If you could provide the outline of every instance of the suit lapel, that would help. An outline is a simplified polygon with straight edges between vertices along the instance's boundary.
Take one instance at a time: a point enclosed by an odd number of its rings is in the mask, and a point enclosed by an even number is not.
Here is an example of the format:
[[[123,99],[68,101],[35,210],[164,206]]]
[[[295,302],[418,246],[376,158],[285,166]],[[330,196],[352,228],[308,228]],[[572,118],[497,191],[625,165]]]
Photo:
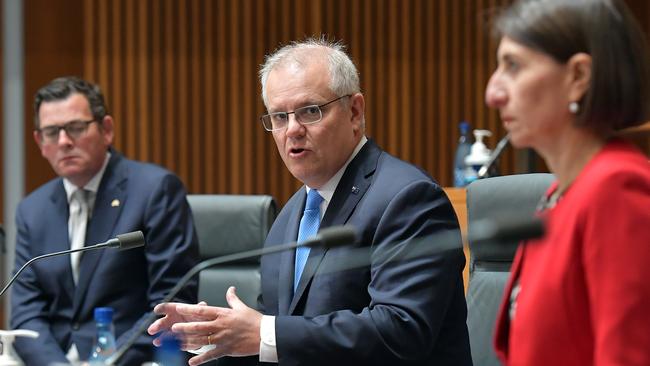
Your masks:
[[[282,252],[281,256],[279,272],[278,297],[278,310],[280,315],[285,315],[289,314],[289,307],[293,297],[293,281],[295,269],[295,251],[287,251]],[[304,208],[306,197],[306,192],[304,186],[300,191],[296,193],[291,201],[292,208],[289,217],[285,231],[284,241],[289,242],[297,240],[297,236],[299,228],[299,224]]]
[[[127,196],[126,190],[127,174],[127,168],[123,163],[123,158],[113,150],[111,160],[106,169],[98,190],[91,218],[88,224],[86,239],[86,244],[95,244],[103,242],[109,239],[113,236],[113,230],[126,200]],[[75,294],[74,309],[75,314],[78,312],[81,306],[90,282],[101,258],[106,250],[94,250],[86,252],[82,255],[80,263],[79,278]],[[116,198],[121,203],[115,207],[112,203]]]
[[[349,219],[355,208],[370,186],[372,176],[376,169],[377,164],[381,151],[373,141],[369,140],[350,163],[342,177],[329,204],[326,212],[321,222],[319,229],[332,226],[345,224]],[[315,274],[328,249],[321,247],[313,247],[310,252],[309,257],[297,288],[290,305],[289,310],[290,314],[294,312],[299,301]]]

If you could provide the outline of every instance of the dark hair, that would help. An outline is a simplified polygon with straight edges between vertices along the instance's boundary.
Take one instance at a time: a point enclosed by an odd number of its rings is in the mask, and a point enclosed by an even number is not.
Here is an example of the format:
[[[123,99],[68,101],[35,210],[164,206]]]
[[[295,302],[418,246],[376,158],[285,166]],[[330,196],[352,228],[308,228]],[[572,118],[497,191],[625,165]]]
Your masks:
[[[40,125],[39,116],[39,110],[42,103],[45,102],[58,101],[66,99],[71,95],[77,93],[85,96],[88,101],[93,118],[100,122],[99,125],[101,127],[101,120],[108,114],[103,95],[99,87],[95,84],[74,76],[56,78],[38,90],[35,96],[34,103],[34,116],[35,128],[38,129]]]
[[[650,90],[647,85],[650,81],[650,70],[646,40],[640,27],[622,0],[520,0],[500,14],[493,25],[493,31],[497,37],[507,36],[517,42],[548,55],[561,63],[565,63],[576,53],[586,53],[592,57],[591,83],[587,92],[580,102],[579,124],[601,131],[617,130],[643,123],[648,118]]]

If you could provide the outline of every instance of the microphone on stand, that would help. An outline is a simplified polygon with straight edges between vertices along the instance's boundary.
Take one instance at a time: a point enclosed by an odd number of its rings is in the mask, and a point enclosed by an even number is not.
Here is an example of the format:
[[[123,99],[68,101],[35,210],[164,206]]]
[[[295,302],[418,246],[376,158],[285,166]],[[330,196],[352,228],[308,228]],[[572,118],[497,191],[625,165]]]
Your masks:
[[[178,294],[190,279],[203,270],[216,265],[244,259],[257,257],[289,250],[293,250],[299,247],[314,247],[318,246],[330,248],[354,244],[357,239],[356,230],[351,226],[347,225],[345,226],[335,226],[322,229],[315,235],[300,243],[294,242],[255,249],[242,252],[217,257],[205,260],[197,264],[186,273],[169,292],[160,303],[166,303],[172,301],[174,297]],[[105,361],[105,365],[114,365],[137,340],[141,335],[158,316],[153,312],[150,312],[146,317],[142,319],[139,326],[132,332],[130,336],[115,353]]]
[[[144,246],[145,244],[145,239],[142,231],[135,231],[119,235],[105,242],[80,248],[61,251],[42,255],[35,257],[28,261],[17,271],[6,285],[0,292],[0,297],[2,296],[22,272],[30,265],[34,262],[46,258],[64,255],[76,252],[80,252],[108,248],[118,248],[121,250],[126,250]]]
[[[545,233],[545,222],[538,217],[516,216],[511,215],[493,219],[483,219],[472,222],[467,237],[468,241],[477,244],[481,244],[489,242],[519,242],[542,237]]]
[[[545,221],[537,217],[532,217],[524,215],[507,215],[496,218],[489,218],[472,221],[468,233],[461,238],[455,230],[447,230],[431,235],[418,237],[410,241],[410,250],[397,254],[391,254],[390,261],[408,260],[427,256],[440,255],[448,251],[455,251],[461,248],[461,242],[466,241],[476,245],[481,245],[498,242],[519,242],[542,237],[545,233]],[[371,265],[373,249],[367,246],[361,246],[349,249],[343,261],[330,262],[326,264],[321,264],[318,269],[319,274],[333,273]]]
[[[479,170],[477,175],[478,179],[487,178],[489,169],[494,165],[498,158],[502,153],[507,145],[509,141],[509,134],[506,134],[498,143],[490,156],[488,160]]]

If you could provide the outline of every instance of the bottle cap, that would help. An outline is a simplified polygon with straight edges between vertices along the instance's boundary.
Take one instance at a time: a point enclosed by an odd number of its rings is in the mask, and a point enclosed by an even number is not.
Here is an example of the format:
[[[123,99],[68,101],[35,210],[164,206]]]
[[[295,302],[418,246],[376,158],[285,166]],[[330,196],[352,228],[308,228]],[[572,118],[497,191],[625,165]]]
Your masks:
[[[99,307],[94,309],[94,318],[96,322],[101,323],[110,323],[112,322],[113,314],[113,309],[110,307]]]
[[[461,132],[461,135],[467,134],[470,128],[470,126],[468,122],[463,120],[459,123],[459,127]]]
[[[161,343],[161,349],[168,351],[171,351],[175,352],[180,350],[180,346],[181,346],[180,342],[178,338],[172,334],[166,334],[162,336]]]
[[[180,348],[181,346],[180,340],[172,333],[167,333],[161,336],[161,346],[157,350],[156,354],[156,358],[157,364],[167,366],[185,365],[186,363],[182,352]]]

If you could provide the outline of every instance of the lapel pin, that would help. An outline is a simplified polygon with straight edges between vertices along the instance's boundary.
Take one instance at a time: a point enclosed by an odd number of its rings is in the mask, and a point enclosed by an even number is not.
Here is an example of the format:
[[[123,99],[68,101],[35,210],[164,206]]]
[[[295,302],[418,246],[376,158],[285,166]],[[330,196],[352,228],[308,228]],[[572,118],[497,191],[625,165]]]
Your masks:
[[[353,194],[357,194],[361,191],[360,190],[358,187],[354,186],[352,188],[352,192]]]
[[[120,205],[120,201],[117,199],[113,199],[111,203],[111,207],[119,207]]]

